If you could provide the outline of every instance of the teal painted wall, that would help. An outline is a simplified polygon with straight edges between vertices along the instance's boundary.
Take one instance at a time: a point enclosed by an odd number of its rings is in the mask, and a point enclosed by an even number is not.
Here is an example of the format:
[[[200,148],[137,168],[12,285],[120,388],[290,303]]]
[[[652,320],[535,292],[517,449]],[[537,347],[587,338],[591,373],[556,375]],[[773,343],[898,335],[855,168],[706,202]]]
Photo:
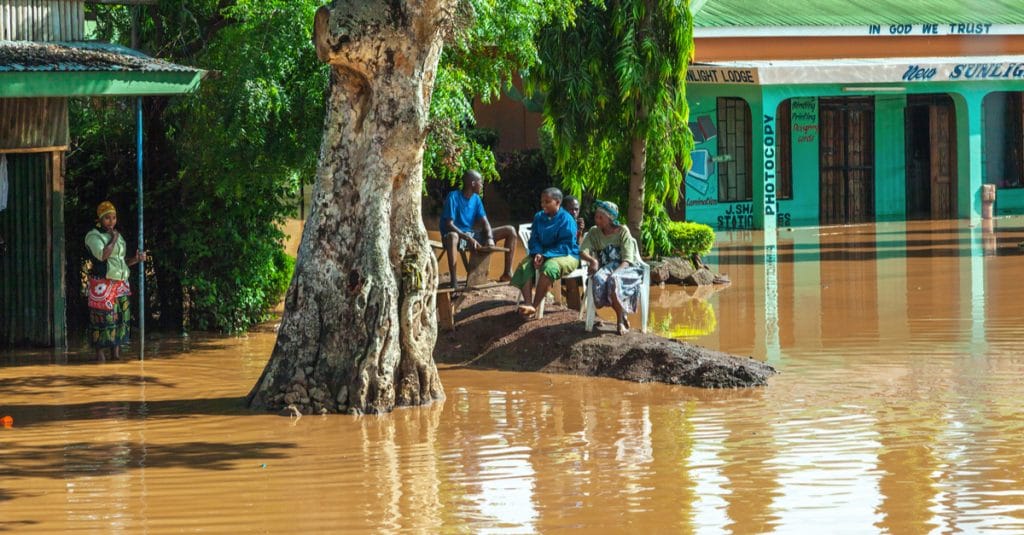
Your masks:
[[[799,226],[813,226],[819,223],[819,206],[820,174],[819,155],[820,145],[819,130],[818,99],[814,97],[792,98],[790,103],[791,115],[791,144],[793,192],[792,200],[780,200],[780,215],[778,221],[778,227]]]
[[[692,156],[694,166],[686,177],[685,196],[687,220],[708,224],[717,230],[754,229],[754,211],[752,202],[719,202],[717,158],[718,148],[717,96],[742,97],[750,104],[758,102],[758,96],[739,94],[733,87],[728,91],[703,93],[690,89],[690,126],[695,134],[695,147]],[[819,160],[818,115],[817,97],[795,98],[791,104],[791,139],[793,186],[793,199],[778,201],[778,227],[811,226],[818,223]],[[750,147],[753,154],[751,165],[753,172],[758,172],[760,147]],[[760,128],[761,118],[751,114],[752,128]]]
[[[998,147],[1002,147],[1006,142],[1024,144],[1024,140],[1007,140],[1008,134],[1003,121],[1009,112],[1005,93],[993,93],[986,96],[983,102],[984,112],[982,116],[983,126],[983,171],[984,183],[997,185],[996,215],[1010,215],[1024,213],[1024,187],[1010,187],[1010,183],[1006,179],[1006,171],[1005,159]]]
[[[875,102],[875,221],[897,221],[906,219],[906,207],[905,112],[907,101],[906,95],[876,95]]]
[[[778,201],[777,227],[813,226],[819,223],[820,175],[818,121],[819,96],[849,96],[856,93],[837,85],[818,85],[771,87],[707,84],[693,84],[688,87],[691,116],[691,127],[702,131],[695,143],[694,162],[700,162],[686,178],[685,195],[687,219],[707,224],[718,230],[751,229],[757,224],[752,202],[719,202],[717,162],[718,153],[717,96],[743,97],[754,110],[760,107],[761,90],[780,93],[791,98],[791,117],[793,198]],[[958,203],[961,217],[976,217],[980,198],[980,184],[971,180],[972,169],[980,169],[977,174],[998,187],[996,210],[997,215],[1024,214],[1024,187],[1006,187],[1000,169],[1001,162],[980,161],[992,158],[1005,138],[1001,125],[984,126],[984,148],[970,138],[969,129],[979,126],[961,115],[967,113],[962,94],[970,94],[972,99],[989,92],[1021,90],[1021,81],[986,81],[971,85],[953,82],[911,84],[906,87],[908,94],[950,93],[958,104]],[[906,190],[905,123],[906,95],[877,92],[875,96],[875,221],[900,221],[906,218]],[[1005,104],[986,102],[983,115],[982,121],[1006,116]],[[752,146],[753,192],[757,193],[760,179],[760,147]],[[752,129],[762,127],[762,117],[751,116]],[[759,142],[761,136],[755,135],[751,142]],[[1010,141],[1024,145],[1024,140]]]

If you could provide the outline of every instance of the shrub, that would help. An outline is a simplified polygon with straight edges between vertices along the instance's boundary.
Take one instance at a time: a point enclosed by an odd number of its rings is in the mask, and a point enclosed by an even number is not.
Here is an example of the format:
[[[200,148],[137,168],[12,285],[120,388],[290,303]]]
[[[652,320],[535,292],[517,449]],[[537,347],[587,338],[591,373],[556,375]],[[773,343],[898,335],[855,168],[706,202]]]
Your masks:
[[[675,253],[688,258],[693,255],[705,255],[710,252],[715,242],[715,233],[709,225],[691,222],[673,222],[668,223],[668,237]]]

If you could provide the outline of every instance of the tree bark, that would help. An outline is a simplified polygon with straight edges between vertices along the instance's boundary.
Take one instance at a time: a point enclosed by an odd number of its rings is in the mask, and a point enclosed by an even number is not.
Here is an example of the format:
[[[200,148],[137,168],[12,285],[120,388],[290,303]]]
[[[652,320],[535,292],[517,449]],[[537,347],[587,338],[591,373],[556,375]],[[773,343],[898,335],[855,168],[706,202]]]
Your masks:
[[[285,300],[285,310],[272,356],[248,398],[251,408],[276,411],[291,404],[303,412],[377,413],[391,411],[395,406],[425,404],[444,397],[432,355],[436,334],[435,298],[437,267],[421,218],[422,156],[435,71],[455,0],[383,1],[338,0],[316,12],[314,39],[320,59],[331,65],[330,89],[317,179],[311,210],[302,237],[294,276]]]

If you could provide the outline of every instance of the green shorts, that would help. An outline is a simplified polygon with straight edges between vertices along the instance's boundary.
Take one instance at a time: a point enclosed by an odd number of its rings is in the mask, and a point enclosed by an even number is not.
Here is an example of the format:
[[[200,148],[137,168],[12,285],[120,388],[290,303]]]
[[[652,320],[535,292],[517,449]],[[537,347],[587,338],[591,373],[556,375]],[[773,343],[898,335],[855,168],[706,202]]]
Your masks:
[[[556,280],[570,273],[579,267],[580,263],[578,258],[571,256],[547,258],[541,267],[541,272],[552,280]],[[535,269],[532,260],[532,256],[527,256],[514,273],[511,280],[511,284],[518,288],[523,288],[527,282],[534,282],[535,274]]]

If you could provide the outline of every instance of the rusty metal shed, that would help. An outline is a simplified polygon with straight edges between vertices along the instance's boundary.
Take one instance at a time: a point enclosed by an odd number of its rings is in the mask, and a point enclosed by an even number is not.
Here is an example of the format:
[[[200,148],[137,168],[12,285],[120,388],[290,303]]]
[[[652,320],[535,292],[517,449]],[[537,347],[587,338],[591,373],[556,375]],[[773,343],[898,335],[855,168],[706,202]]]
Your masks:
[[[84,40],[84,0],[0,0],[0,235],[6,243],[7,252],[0,255],[0,345],[66,346],[65,291],[64,181],[65,155],[69,145],[68,97],[167,95],[188,93],[196,89],[205,71],[163,61],[122,46]],[[148,0],[101,0],[105,3],[152,3]]]

